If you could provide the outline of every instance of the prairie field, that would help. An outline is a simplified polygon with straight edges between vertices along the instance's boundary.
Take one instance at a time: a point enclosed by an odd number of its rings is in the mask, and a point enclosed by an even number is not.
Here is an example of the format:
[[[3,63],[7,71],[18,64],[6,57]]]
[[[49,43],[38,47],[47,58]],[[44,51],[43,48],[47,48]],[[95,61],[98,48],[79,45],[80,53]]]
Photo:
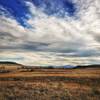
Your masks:
[[[50,69],[40,68],[42,69],[37,68],[29,69],[25,69],[19,68],[19,69],[8,71],[4,73],[0,73],[0,100],[100,100],[100,68],[85,68],[79,69],[81,68],[75,69]],[[4,70],[6,70],[5,68]]]

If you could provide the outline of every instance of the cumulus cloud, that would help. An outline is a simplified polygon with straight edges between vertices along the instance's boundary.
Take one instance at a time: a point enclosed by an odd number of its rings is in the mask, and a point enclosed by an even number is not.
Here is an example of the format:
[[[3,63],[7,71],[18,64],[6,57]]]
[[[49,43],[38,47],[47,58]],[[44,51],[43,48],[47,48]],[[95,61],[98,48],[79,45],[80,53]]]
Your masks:
[[[59,17],[59,13],[61,16],[61,12],[53,13],[54,14],[49,14],[44,11],[45,7],[46,6],[38,7],[33,3],[31,1],[26,1],[25,4],[28,8],[30,13],[29,18],[26,23],[32,27],[25,27],[23,26],[14,18],[10,15],[8,18],[5,14],[0,14],[0,48],[1,54],[3,50],[5,52],[0,56],[0,60],[8,59],[5,55],[8,55],[9,59],[13,61],[14,58],[19,58],[20,54],[22,59],[18,62],[29,64],[44,65],[42,64],[51,65],[55,65],[74,64],[72,65],[81,64],[92,64],[99,63],[100,53],[100,38],[99,40],[100,34],[100,9],[99,4],[100,6],[100,1],[98,0],[72,0],[72,1],[75,5],[75,12],[73,16],[69,16],[68,14],[62,13],[65,15]],[[11,54],[7,54],[8,50]],[[65,12],[65,9],[63,9],[63,12]],[[53,8],[51,9],[54,9],[54,5]],[[10,57],[13,56],[15,56],[14,57]],[[15,60],[18,61],[18,60],[19,59]],[[3,59],[2,57],[3,54]]]

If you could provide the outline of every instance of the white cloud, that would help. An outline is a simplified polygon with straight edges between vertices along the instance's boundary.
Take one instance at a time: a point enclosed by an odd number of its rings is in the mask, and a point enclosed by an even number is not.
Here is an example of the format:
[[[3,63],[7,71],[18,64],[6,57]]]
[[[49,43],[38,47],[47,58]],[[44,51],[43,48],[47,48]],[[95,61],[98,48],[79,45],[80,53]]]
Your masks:
[[[77,1],[77,9],[78,9],[76,13],[75,18],[66,16],[65,18],[60,18],[53,16],[49,16],[43,12],[44,11],[40,9],[35,7],[32,3],[26,1],[27,7],[28,5],[31,13],[31,16],[27,23],[29,23],[33,28],[28,29],[20,25],[16,20],[11,17],[8,18],[4,16],[0,16],[0,35],[2,36],[1,32],[2,33],[7,35],[2,37],[4,39],[0,38],[0,42],[1,42],[0,46],[3,51],[7,51],[9,46],[13,48],[8,50],[13,52],[9,54],[13,55],[15,51],[15,53],[21,54],[24,58],[23,62],[30,63],[34,63],[31,61],[35,61],[33,62],[38,65],[43,64],[70,64],[88,64],[94,62],[94,63],[98,63],[100,54],[100,40],[97,38],[100,37],[100,1],[98,0],[74,0],[75,4]],[[34,44],[38,42],[39,43],[46,43],[49,45],[42,45],[36,44],[35,47],[37,51],[37,54],[35,51],[33,47],[29,48],[28,47],[28,51],[32,51],[33,49],[33,53],[29,53],[25,54],[21,52],[23,51],[26,53],[24,45],[28,46],[30,42]],[[68,57],[67,56],[61,57],[56,54],[58,53],[67,53]],[[87,56],[88,56],[90,53],[92,57],[88,57],[81,56],[83,54],[87,54]],[[75,53],[79,57],[74,56],[73,54],[73,57],[70,55]],[[41,57],[40,51],[42,52],[42,56]],[[6,57],[7,54],[2,54]],[[50,53],[52,50],[53,54]],[[2,48],[6,47],[6,49]],[[98,54],[98,58],[96,57]],[[17,57],[18,55],[14,56]],[[18,47],[18,49],[15,48]],[[33,57],[30,56],[33,55]],[[8,38],[7,36],[8,33]]]
[[[5,60],[10,61],[14,61],[22,64],[29,65],[39,66],[52,65],[59,65],[57,66],[62,65],[79,65],[84,64],[82,65],[95,64],[99,64],[100,58],[100,57],[81,57],[83,58],[77,57],[71,57],[57,56],[62,54],[64,53],[60,53],[46,52],[3,52],[5,53],[1,53],[0,56],[1,61],[7,61]]]

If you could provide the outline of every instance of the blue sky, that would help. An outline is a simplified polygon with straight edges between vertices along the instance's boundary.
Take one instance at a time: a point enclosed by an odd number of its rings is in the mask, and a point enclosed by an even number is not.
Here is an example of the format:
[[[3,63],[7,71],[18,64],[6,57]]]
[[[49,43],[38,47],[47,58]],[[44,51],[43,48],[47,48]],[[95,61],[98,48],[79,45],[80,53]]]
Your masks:
[[[75,5],[74,3],[69,0],[46,0],[48,1],[44,0],[32,0],[31,3],[32,3],[38,8],[44,8],[43,11],[45,13],[49,15],[50,17],[50,15],[54,15],[58,13],[60,13],[60,14],[56,16],[58,17],[65,17],[65,13],[67,12],[69,17],[70,16],[74,16],[75,10],[76,10]],[[29,9],[27,5],[25,5],[25,1],[29,1],[27,0],[8,0],[10,1],[6,0],[1,0],[0,3],[0,5],[8,11],[11,15],[12,16],[22,25],[25,27],[26,25],[26,28],[28,23],[26,23],[26,20],[30,19],[29,18],[29,16],[31,16]],[[63,10],[65,11],[61,12],[62,8]]]
[[[0,0],[0,61],[15,61],[23,64],[34,65],[66,65],[93,64],[99,64],[100,62],[100,6],[99,8],[100,1],[98,0],[66,0],[8,0]]]

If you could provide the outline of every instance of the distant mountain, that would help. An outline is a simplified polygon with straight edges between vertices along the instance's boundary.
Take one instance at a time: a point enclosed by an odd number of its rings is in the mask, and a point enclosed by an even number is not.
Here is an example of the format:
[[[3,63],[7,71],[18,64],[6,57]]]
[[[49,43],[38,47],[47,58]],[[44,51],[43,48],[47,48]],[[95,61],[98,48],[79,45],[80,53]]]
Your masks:
[[[20,64],[15,62],[4,61],[0,61],[0,66],[1,64],[5,65],[3,64],[8,65],[19,65],[24,66]]]
[[[79,66],[68,65],[56,66],[50,65],[52,66],[25,66],[21,64],[14,62],[4,61],[0,61],[0,65],[13,65],[22,66],[24,68],[51,68],[49,69],[56,68],[63,68],[65,69],[70,68],[77,69],[80,68],[78,69],[83,68],[100,68],[100,65],[77,65]]]
[[[75,68],[77,66],[70,65],[67,65],[63,66],[63,68]]]
[[[62,68],[66,69],[69,68],[73,68],[77,66],[69,65],[63,65],[61,66],[47,66],[47,68]]]
[[[86,65],[82,66],[84,65],[80,65],[75,67],[76,68],[100,68],[100,65]]]
[[[69,68],[74,68],[75,66],[70,65],[58,66],[52,66],[54,65],[48,66],[27,66],[19,64],[20,63],[6,61],[2,61],[1,60],[0,65],[19,65],[24,67],[25,68],[51,68],[49,69],[54,68],[66,68],[64,69]]]
[[[20,69],[24,68],[22,67],[24,66],[15,62],[4,61],[0,61],[0,72],[2,72],[11,71],[9,72],[14,71]]]

